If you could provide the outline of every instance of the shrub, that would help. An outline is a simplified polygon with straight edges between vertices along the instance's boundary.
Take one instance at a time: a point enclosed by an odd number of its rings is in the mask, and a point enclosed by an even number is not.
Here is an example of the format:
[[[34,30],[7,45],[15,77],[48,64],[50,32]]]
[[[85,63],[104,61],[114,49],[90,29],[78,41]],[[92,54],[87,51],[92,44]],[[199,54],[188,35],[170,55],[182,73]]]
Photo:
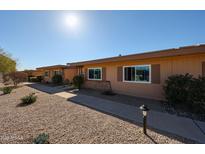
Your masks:
[[[40,82],[44,79],[43,78],[42,76],[39,76],[35,77],[30,77],[29,80],[31,82]]]
[[[35,93],[33,93],[29,94],[29,95],[22,98],[21,97],[22,104],[27,105],[34,103],[37,99],[37,96],[35,96]]]
[[[192,98],[194,103],[201,102],[205,102],[205,77],[198,76],[200,77],[198,78],[193,78],[192,83],[190,87],[190,95]]]
[[[164,90],[165,92],[165,96],[167,100],[171,103],[172,103],[178,104],[187,102],[191,101],[189,99],[190,90],[189,92],[190,87],[193,77],[193,76],[189,74],[184,74],[186,75],[173,75],[169,77],[168,78],[165,82]]]
[[[81,89],[81,87],[84,82],[84,77],[82,75],[78,75],[73,78],[73,83],[76,88]]]
[[[195,78],[191,75],[190,74],[187,74],[183,75],[175,75],[168,77],[168,78],[165,82],[164,88],[165,96],[169,103],[170,103],[174,106],[175,106],[179,105],[189,109],[191,112],[198,113],[203,113],[205,110],[205,77],[201,77]]]
[[[38,82],[38,79],[35,77],[30,77],[29,80],[31,82]]]
[[[39,133],[38,137],[35,138],[33,142],[35,144],[48,144],[49,143],[48,138],[49,140],[49,135],[44,133],[40,134]]]
[[[57,74],[52,77],[52,82],[56,84],[59,84],[63,82],[63,80],[62,75]]]
[[[42,76],[37,76],[37,81],[40,82],[44,79],[43,78]]]
[[[191,106],[192,109],[194,113],[204,113],[205,109],[205,77],[201,77],[197,78],[194,78],[192,84],[190,88],[190,96],[192,101]]]
[[[3,89],[2,87],[3,94],[10,94],[13,89],[12,87],[4,87]]]

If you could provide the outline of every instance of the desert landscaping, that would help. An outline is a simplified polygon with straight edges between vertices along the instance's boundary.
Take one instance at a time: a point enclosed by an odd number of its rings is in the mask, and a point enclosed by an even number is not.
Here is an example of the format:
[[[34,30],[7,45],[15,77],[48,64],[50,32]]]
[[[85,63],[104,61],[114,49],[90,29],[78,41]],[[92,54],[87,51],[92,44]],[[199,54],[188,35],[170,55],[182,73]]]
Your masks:
[[[56,143],[163,143],[194,143],[183,138],[168,134],[164,135],[148,129],[148,136],[144,135],[142,131],[142,127],[119,119],[71,102],[59,96],[48,94],[27,86],[24,86],[13,90],[10,94],[0,96],[0,121],[1,125],[0,130],[0,143],[33,143],[33,139],[42,133],[47,133],[49,136],[49,143],[53,144]],[[37,100],[35,103],[25,106],[20,106],[20,98],[30,93],[35,93],[37,96]]]

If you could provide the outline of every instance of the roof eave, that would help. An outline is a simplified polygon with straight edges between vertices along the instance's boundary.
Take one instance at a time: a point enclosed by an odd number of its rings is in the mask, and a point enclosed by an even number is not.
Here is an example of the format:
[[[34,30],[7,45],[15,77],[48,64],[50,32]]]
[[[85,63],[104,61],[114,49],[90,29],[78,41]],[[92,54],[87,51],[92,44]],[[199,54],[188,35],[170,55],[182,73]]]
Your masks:
[[[92,60],[88,61],[85,61],[73,63],[69,63],[70,66],[77,66],[89,64],[95,64],[104,63],[120,61],[133,60],[141,60],[155,58],[160,58],[167,57],[178,56],[194,54],[198,54],[205,53],[205,45],[199,45],[195,46],[187,46],[178,48],[174,48],[170,49],[156,51],[143,53],[129,55],[123,56],[113,57],[101,59]]]

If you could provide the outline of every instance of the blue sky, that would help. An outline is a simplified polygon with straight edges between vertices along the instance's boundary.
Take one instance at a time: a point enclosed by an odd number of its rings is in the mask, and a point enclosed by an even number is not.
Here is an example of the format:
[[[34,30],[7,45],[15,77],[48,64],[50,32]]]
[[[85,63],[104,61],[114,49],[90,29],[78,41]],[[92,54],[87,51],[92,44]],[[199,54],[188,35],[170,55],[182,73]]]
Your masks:
[[[40,66],[45,66],[59,64],[65,64],[69,62],[73,62],[113,56],[130,54],[176,47],[196,44],[205,43],[205,11],[0,11],[0,47],[11,53],[14,58],[18,59],[18,70],[29,69],[34,69]],[[77,24],[73,26],[68,25],[66,18],[71,15],[77,17]]]

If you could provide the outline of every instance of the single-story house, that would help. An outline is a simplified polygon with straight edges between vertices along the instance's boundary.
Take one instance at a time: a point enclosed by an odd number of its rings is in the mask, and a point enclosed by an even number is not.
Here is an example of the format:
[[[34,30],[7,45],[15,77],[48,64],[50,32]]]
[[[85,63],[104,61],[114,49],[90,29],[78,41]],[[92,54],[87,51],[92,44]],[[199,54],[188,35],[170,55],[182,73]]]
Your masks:
[[[48,66],[36,68],[36,70],[24,70],[23,72],[27,73],[28,77],[34,77],[34,78],[38,77],[42,77],[44,83],[45,82],[50,82],[52,81],[52,77],[56,74],[62,75],[63,79],[63,81],[68,80],[71,82],[72,82],[74,76],[78,75],[80,73],[76,70],[78,69],[74,66],[62,65],[51,65],[53,66]]]
[[[39,70],[26,70],[22,71],[22,72],[26,73],[28,77],[28,81],[29,81],[33,78],[42,77],[43,75],[43,71]]]
[[[27,73],[28,77],[33,77],[42,76],[43,74],[43,72],[39,70],[25,70],[22,72]]]
[[[63,65],[51,65],[53,66],[48,66],[36,68],[37,73],[38,72],[41,72],[39,75],[43,77],[43,81],[46,82],[52,82],[52,77],[57,74],[60,75],[62,75],[63,79],[65,79],[64,76],[64,69],[65,69],[69,66]]]
[[[73,70],[75,70],[75,74],[83,74],[85,77],[85,82],[84,87],[88,88],[99,89],[103,90],[111,85],[113,92],[129,95],[154,99],[162,100],[164,99],[163,90],[163,86],[165,81],[170,75],[179,74],[183,74],[190,73],[196,77],[200,75],[205,75],[205,45],[197,45],[195,46],[189,46],[158,51],[135,54],[94,60],[78,62],[74,63],[68,63],[69,67],[73,67]],[[47,73],[47,77],[51,74]],[[67,73],[69,74],[69,70]]]
[[[44,72],[41,70],[35,70],[33,71],[32,72],[32,76],[36,77],[40,76],[44,76],[43,75]]]

